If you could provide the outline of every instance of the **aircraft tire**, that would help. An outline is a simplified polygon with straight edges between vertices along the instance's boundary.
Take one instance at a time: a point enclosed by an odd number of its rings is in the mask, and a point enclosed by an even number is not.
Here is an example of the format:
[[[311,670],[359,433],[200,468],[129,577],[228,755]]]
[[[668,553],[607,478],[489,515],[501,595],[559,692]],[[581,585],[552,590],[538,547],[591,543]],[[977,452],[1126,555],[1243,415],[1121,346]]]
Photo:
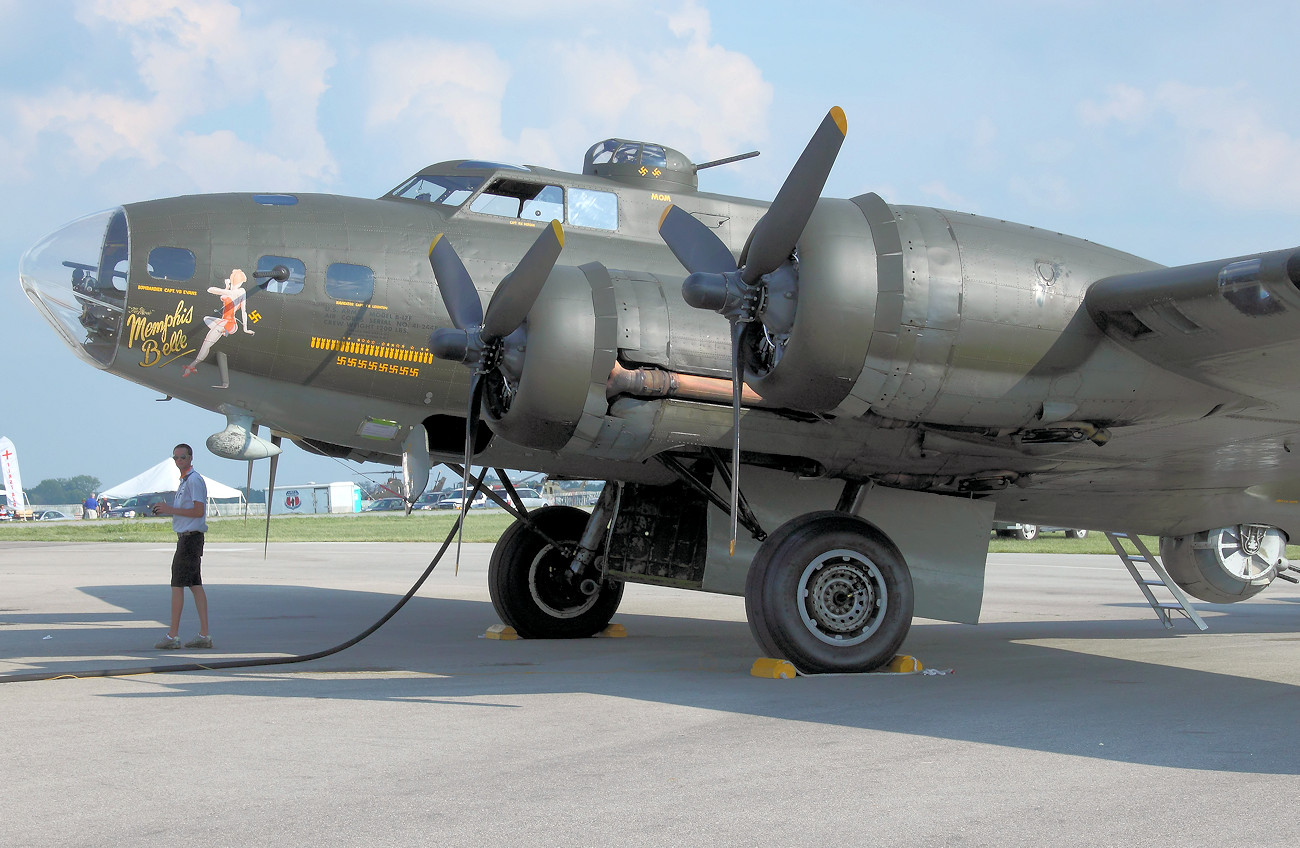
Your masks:
[[[1028,524],[1021,524],[1016,532],[1016,537],[1023,541],[1032,541],[1036,539],[1039,534],[1039,530],[1036,525]]]
[[[899,551],[886,536],[864,520],[841,512],[827,511],[798,516],[777,529],[759,548],[748,575],[745,594],[747,615],[753,635],[761,648],[772,656],[788,659],[803,673],[867,672],[887,664],[896,654],[911,626],[915,596],[910,573]]]
[[[494,608],[503,623],[513,627],[521,638],[588,638],[604,629],[618,608],[625,587],[621,581],[605,580],[593,595],[583,595],[579,588],[581,577],[575,578],[569,570],[571,558],[547,542],[522,521],[515,521],[502,535],[492,553],[488,574],[489,591]],[[542,531],[561,544],[578,541],[590,517],[585,511],[570,506],[549,506],[530,511],[529,515]]]

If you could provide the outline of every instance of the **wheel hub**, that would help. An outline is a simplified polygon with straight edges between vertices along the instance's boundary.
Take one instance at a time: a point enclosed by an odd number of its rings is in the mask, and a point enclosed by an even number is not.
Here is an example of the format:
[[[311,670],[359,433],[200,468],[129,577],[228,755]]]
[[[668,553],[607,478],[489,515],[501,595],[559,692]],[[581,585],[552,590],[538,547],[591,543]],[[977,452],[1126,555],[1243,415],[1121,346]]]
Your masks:
[[[874,564],[861,553],[842,549],[827,552],[814,559],[803,572],[799,581],[800,615],[809,631],[821,641],[838,646],[857,644],[869,638],[879,626],[887,604],[887,595],[882,574]]]
[[[599,591],[588,593],[583,591],[580,579],[569,570],[567,559],[561,551],[547,544],[535,556],[529,566],[528,583],[530,593],[535,603],[550,616],[563,619],[577,617],[593,607],[601,596]]]

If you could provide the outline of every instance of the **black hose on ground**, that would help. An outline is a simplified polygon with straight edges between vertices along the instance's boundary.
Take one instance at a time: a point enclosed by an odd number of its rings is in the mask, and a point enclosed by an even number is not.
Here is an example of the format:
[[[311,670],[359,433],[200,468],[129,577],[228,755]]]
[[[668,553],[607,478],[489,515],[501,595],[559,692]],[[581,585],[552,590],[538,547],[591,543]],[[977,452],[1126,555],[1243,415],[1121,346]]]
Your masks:
[[[313,653],[293,656],[223,661],[207,663],[180,663],[160,665],[72,671],[32,673],[0,676],[0,683],[28,682],[59,679],[80,679],[191,671],[202,671],[293,664],[323,658],[340,652],[360,642],[371,635],[386,623],[408,602],[421,587],[445,554],[454,539],[464,518],[463,511],[454,523],[448,535],[426,569],[404,596],[381,618],[364,631],[350,639],[333,647]],[[485,474],[480,474],[471,496],[475,496],[481,487]]]

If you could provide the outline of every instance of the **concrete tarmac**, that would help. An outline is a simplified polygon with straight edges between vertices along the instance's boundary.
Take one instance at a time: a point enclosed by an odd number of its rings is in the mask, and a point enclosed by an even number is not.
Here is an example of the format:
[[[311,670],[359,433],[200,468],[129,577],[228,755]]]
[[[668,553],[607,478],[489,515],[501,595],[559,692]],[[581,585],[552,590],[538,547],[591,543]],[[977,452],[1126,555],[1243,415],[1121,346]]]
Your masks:
[[[495,618],[484,583],[490,545],[467,545],[456,577],[449,556],[407,607],[368,640],[323,660],[266,668],[0,684],[0,846],[102,845],[146,838],[158,844],[260,845],[908,845],[1295,845],[1300,836],[1294,805],[1300,784],[1300,587],[1280,583],[1242,605],[1199,607],[1212,629],[1199,634],[1186,619],[1167,632],[1113,556],[991,555],[983,624],[976,627],[917,621],[904,649],[943,675],[864,675],[765,680],[747,674],[758,653],[744,619],[743,599],[631,585],[617,617],[628,638],[505,642],[482,638]],[[204,562],[215,651],[154,652],[168,613],[169,544],[0,543],[0,676],[308,653],[346,641],[386,613],[425,567],[434,544],[273,544],[267,561],[257,545],[209,544]],[[197,632],[188,592],[182,638]]]

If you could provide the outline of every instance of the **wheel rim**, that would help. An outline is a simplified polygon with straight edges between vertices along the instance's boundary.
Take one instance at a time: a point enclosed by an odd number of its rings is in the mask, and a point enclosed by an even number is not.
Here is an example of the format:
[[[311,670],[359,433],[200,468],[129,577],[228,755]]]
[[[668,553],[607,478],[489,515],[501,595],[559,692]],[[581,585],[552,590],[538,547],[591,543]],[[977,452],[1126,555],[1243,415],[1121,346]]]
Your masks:
[[[578,617],[592,608],[600,597],[599,589],[591,595],[584,595],[572,580],[566,559],[555,547],[547,544],[538,552],[529,565],[528,584],[531,597],[541,610],[551,617],[565,619]]]
[[[1217,545],[1220,559],[1225,570],[1238,579],[1250,581],[1263,576],[1282,558],[1285,540],[1276,529],[1255,525],[1240,525],[1235,527],[1221,529],[1210,534],[1211,540]]]
[[[888,594],[882,572],[860,552],[838,549],[821,554],[810,563],[801,575],[798,586],[800,615],[806,627],[819,641],[836,646],[851,646],[867,640],[880,626],[888,605]]]

